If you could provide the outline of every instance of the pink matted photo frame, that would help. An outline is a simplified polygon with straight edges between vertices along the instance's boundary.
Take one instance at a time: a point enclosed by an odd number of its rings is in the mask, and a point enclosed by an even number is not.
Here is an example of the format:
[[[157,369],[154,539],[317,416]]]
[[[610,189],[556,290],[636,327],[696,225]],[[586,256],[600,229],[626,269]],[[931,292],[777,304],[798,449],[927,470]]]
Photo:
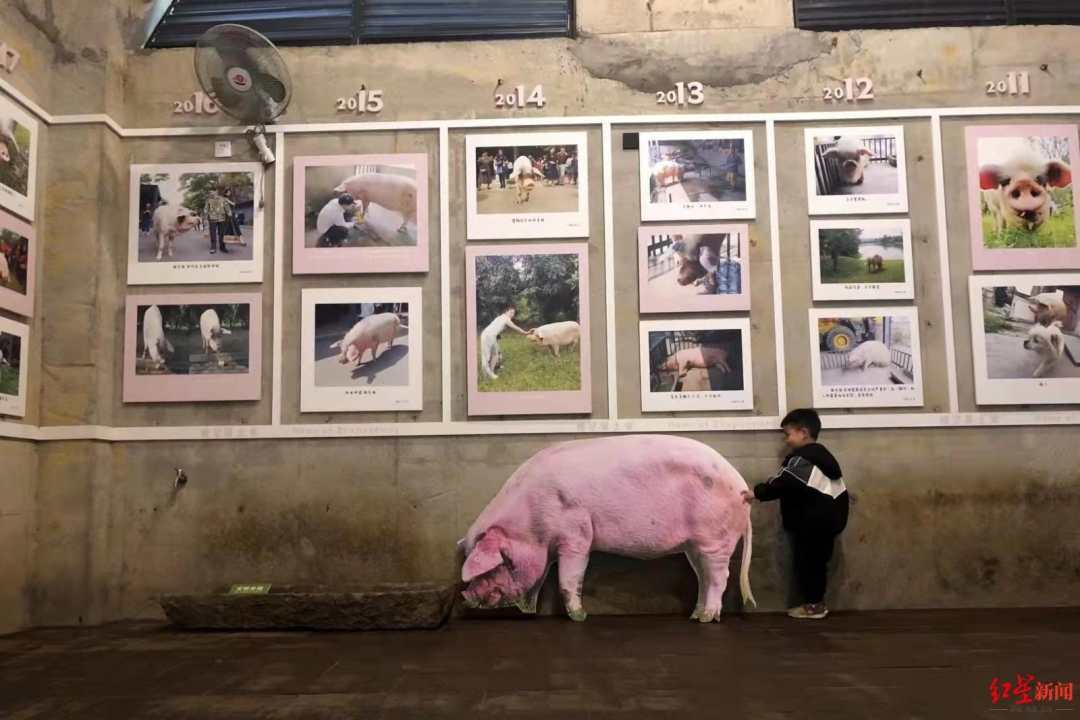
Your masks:
[[[403,153],[296,157],[293,166],[293,274],[346,274],[424,272],[429,271],[429,224],[428,155],[421,153]],[[352,195],[364,217],[340,245],[319,239],[315,222],[321,209],[346,192]]]
[[[638,232],[639,307],[640,313],[709,312],[745,311],[751,308],[749,281],[749,226],[745,224],[710,224],[673,226],[641,226]]]
[[[5,212],[0,211],[0,308],[30,318],[33,314],[36,270],[37,244],[35,234],[31,225]],[[26,263],[25,271],[21,266],[24,258]]]
[[[1080,241],[1076,232],[1080,225],[1080,205],[1076,201],[1071,180],[1065,187],[1036,187],[1030,182],[1046,174],[1033,166],[1058,160],[1070,165],[1080,162],[1080,142],[1076,125],[1002,125],[998,126],[969,126],[965,130],[969,202],[970,237],[973,269],[977,271],[994,270],[1080,269]],[[1021,193],[1017,201],[1025,208],[1036,208],[1030,220],[1017,218],[1005,194],[1013,191]],[[1047,201],[1039,210],[1039,196],[1024,196],[1033,189]],[[994,179],[1008,184],[984,189]],[[1009,224],[1005,231],[999,230],[1001,220]],[[1067,198],[1071,206],[1057,202]]]
[[[470,246],[466,248],[466,270],[468,415],[589,414],[591,409],[588,246],[584,243],[547,243],[535,245]],[[485,281],[484,307],[478,308],[478,272],[489,272],[484,268],[477,269],[483,260],[518,271],[510,283],[528,283],[531,262],[537,267],[544,263],[548,272],[558,262],[577,264],[577,321],[554,309],[544,310],[542,302],[522,303],[521,294],[530,290],[528,286],[510,288],[510,294],[496,299]],[[530,334],[524,337],[508,326],[498,338],[492,302],[513,303],[517,309],[518,328]],[[552,386],[576,375],[580,379],[574,389],[526,389],[530,383]],[[481,350],[487,351],[488,366],[498,378],[494,380],[486,373],[481,381]],[[564,256],[560,261],[534,262],[551,256]],[[486,323],[484,328],[478,328],[478,316]],[[575,341],[572,324],[578,324]]]
[[[123,399],[124,403],[247,401],[260,399],[262,372],[262,319],[260,294],[149,294],[128,296],[125,311]],[[152,307],[159,309],[156,321],[146,319]],[[217,332],[211,318],[205,314],[212,309],[217,316]],[[213,339],[215,347],[207,348],[204,340],[207,336]],[[152,344],[156,349],[156,354],[147,347]]]

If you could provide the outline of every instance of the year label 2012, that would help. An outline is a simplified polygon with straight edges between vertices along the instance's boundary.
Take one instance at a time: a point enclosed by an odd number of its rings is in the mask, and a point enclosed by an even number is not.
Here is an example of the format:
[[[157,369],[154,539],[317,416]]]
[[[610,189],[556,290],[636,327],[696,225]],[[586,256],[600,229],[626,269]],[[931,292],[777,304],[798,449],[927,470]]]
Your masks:
[[[1009,95],[1030,95],[1031,90],[1030,79],[1030,74],[1027,72],[1009,72],[1004,79],[985,82],[986,90],[986,94],[992,96],[996,95],[1000,96]]]
[[[536,85],[528,96],[525,95],[526,85],[518,85],[507,93],[495,93],[494,99],[496,108],[500,109],[507,108],[524,108],[529,105],[533,105],[538,109],[542,109],[547,102],[544,93],[542,85]]]
[[[184,100],[172,101],[174,106],[173,113],[179,115],[187,114],[206,115],[213,115],[219,113],[219,108],[216,102],[202,91],[197,91],[188,98]]]
[[[21,58],[20,54],[15,49],[11,48],[4,42],[0,42],[0,67],[9,73],[13,73]]]
[[[356,93],[346,97],[339,97],[336,101],[337,112],[349,112],[357,114],[372,113],[379,113],[384,107],[383,90],[379,89],[368,90],[362,86]]]
[[[681,106],[694,105],[702,105],[705,99],[703,83],[696,81],[686,83],[677,81],[674,88],[666,91],[656,91],[657,105],[677,105]]]
[[[874,81],[868,77],[859,78],[846,78],[842,85],[823,88],[823,99],[827,102],[856,102],[874,100]]]

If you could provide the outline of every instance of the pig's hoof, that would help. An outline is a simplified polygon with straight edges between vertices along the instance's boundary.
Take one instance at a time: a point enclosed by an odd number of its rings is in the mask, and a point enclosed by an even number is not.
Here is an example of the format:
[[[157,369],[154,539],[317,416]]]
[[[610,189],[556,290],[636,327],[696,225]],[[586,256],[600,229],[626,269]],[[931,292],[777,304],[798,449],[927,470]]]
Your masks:
[[[697,606],[693,611],[690,617],[691,620],[697,620],[701,617],[703,610]]]
[[[584,622],[587,617],[587,612],[582,608],[574,610],[569,610],[568,614],[571,620],[575,622]]]

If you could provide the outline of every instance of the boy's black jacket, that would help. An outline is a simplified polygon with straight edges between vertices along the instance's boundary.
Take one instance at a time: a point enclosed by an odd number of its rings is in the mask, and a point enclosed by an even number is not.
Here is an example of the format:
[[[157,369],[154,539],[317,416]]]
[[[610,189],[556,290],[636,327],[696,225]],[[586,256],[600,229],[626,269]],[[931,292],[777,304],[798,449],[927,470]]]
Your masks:
[[[765,501],[780,499],[782,520],[785,529],[794,532],[823,532],[840,533],[846,526],[849,508],[849,497],[843,481],[839,464],[833,455],[820,443],[813,443],[794,450],[785,459],[779,472],[767,481],[754,486],[754,495],[758,500]]]

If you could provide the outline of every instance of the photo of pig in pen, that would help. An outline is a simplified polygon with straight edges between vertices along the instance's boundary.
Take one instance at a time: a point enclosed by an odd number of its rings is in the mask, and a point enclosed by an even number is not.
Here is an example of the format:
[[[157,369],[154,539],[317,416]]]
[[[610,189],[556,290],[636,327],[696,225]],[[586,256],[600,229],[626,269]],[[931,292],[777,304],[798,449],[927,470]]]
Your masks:
[[[1051,126],[1019,127],[968,128],[968,163],[973,245],[978,258],[986,251],[1002,250],[1077,249],[1077,208],[1074,199],[1071,164],[1078,150],[1076,127]],[[1056,264],[1051,261],[1044,266],[1052,267]]]
[[[0,394],[14,398],[20,396],[21,378],[22,348],[22,336],[0,330]],[[0,413],[4,406],[0,405]]]
[[[318,387],[400,387],[409,385],[409,324],[410,310],[408,302],[364,302],[360,303],[316,303],[314,310],[315,326],[314,339],[314,384]]]
[[[137,344],[128,350],[136,353],[135,374],[139,376],[183,375],[219,375],[249,372],[249,338],[251,323],[250,306],[245,304],[211,305],[178,305],[138,304],[137,309]]]
[[[674,411],[748,410],[753,408],[752,377],[750,355],[750,327],[748,318],[728,319],[674,320],[647,321],[641,323],[642,412]]]
[[[751,306],[748,288],[748,227],[744,225],[713,226],[643,227],[639,229],[639,292],[641,312],[695,312],[745,310]]]
[[[314,248],[415,247],[418,242],[420,212],[426,215],[427,208],[420,205],[420,183],[427,184],[426,171],[421,174],[414,156],[403,155],[347,165],[310,165],[305,168],[303,183],[304,247]]]
[[[805,130],[807,161],[809,210],[811,214],[883,212],[906,212],[908,208],[906,170],[903,130],[900,126],[874,128],[814,128]]]

